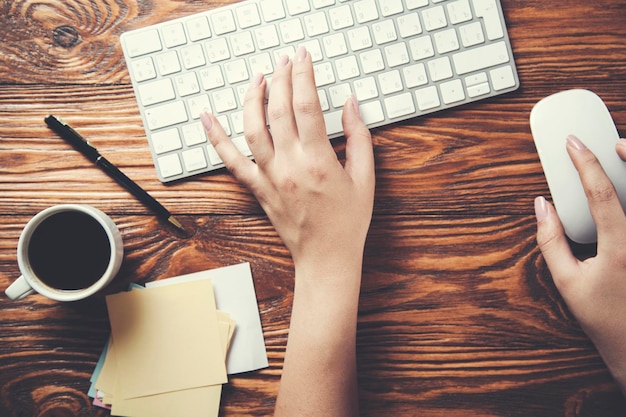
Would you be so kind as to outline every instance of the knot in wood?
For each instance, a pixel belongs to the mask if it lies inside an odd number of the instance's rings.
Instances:
[[[67,25],[63,25],[56,28],[53,33],[54,41],[56,44],[64,48],[70,48],[74,46],[80,42],[81,38],[79,33],[76,28]]]

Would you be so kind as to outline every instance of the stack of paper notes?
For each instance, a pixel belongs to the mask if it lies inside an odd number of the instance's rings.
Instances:
[[[108,296],[106,300],[111,324],[111,337],[94,372],[90,393],[95,405],[110,408],[113,416],[142,417],[169,417],[173,416],[206,417],[218,415],[222,385],[227,382],[227,375],[268,367],[267,358],[249,263],[153,282],[143,287],[134,285],[130,291]]]

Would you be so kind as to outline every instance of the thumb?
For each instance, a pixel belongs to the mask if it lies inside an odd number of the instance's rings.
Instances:
[[[578,274],[578,266],[579,262],[572,252],[564,232],[563,227],[553,206],[543,197],[537,197],[535,200],[535,212],[537,220],[537,242],[557,288],[564,298],[568,299],[568,290],[572,287],[571,282]]]
[[[344,106],[342,117],[342,122],[346,139],[346,160],[345,169],[352,179],[367,184],[372,184],[372,192],[375,179],[374,166],[373,146],[370,132],[361,117],[358,106],[358,102],[355,96],[349,98]]]
[[[626,139],[621,138],[616,145],[616,151],[618,155],[622,160],[626,161]]]

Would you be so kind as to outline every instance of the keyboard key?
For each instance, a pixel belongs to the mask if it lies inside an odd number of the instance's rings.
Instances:
[[[246,61],[242,59],[230,61],[224,64],[224,70],[226,74],[227,79],[230,84],[235,84],[249,79],[249,74],[247,68]]]
[[[405,83],[408,88],[412,88],[423,85],[427,84],[428,80],[426,71],[425,66],[422,62],[417,64],[411,65],[403,68],[403,72]]]
[[[462,83],[460,79],[454,79],[454,80],[442,83],[440,87],[442,99],[445,104],[450,104],[461,101],[465,99],[465,95]]]
[[[203,143],[207,141],[206,133],[204,128],[200,122],[196,122],[191,124],[185,125],[181,128],[184,141],[185,145],[189,147]]]
[[[129,55],[132,58],[154,52],[160,51],[162,47],[158,32],[156,29],[149,29],[143,31],[130,34],[124,37],[124,42]]]
[[[184,103],[181,101],[176,101],[174,102],[146,109],[145,113],[145,117],[149,130],[156,130],[161,128],[175,125],[179,123],[186,122],[188,119]]]
[[[156,76],[156,71],[151,57],[145,57],[145,58],[134,60],[131,64],[132,72],[136,80],[140,82],[155,78]]]
[[[344,58],[339,59],[335,62],[335,66],[337,71],[337,77],[342,81],[343,81],[360,76],[360,71],[358,65],[357,59],[353,54]]]
[[[432,60],[427,63],[430,76],[433,81],[439,81],[453,77],[453,73],[449,58],[446,56],[445,56]]]
[[[182,152],[183,162],[184,160],[185,169],[190,172],[206,168],[207,166],[207,161],[202,148],[200,147],[196,147]]]
[[[282,38],[285,43],[289,43],[297,41],[304,39],[304,31],[299,19],[295,18],[287,21],[281,22],[279,26],[280,32]]]
[[[163,38],[164,43],[167,48],[173,48],[177,46],[184,45],[187,41],[184,28],[182,23],[178,22],[178,23],[171,24],[164,27],[161,31]]]
[[[337,134],[343,132],[342,117],[342,110],[324,113],[325,124],[326,128],[326,132],[329,136]]]
[[[385,56],[389,67],[392,68],[409,63],[410,62],[409,55],[406,44],[404,42],[400,42],[395,44],[388,46],[384,48]]]
[[[458,50],[460,47],[457,35],[456,36],[456,31],[453,27],[452,29],[445,30],[437,32],[434,36],[435,43],[437,50],[438,54],[446,54],[446,53]]]
[[[447,26],[447,21],[443,7],[444,6],[437,6],[432,8],[424,10],[422,14],[424,25],[427,31],[432,31],[443,28]]]
[[[384,63],[381,51],[378,49],[374,49],[360,54],[360,59],[362,67],[364,73],[368,74],[379,71],[384,69]]]
[[[422,29],[417,12],[397,17],[398,30],[401,37],[405,38],[414,36],[422,33]]]
[[[365,124],[369,125],[380,122],[384,121],[384,115],[381,103],[378,101],[374,101],[364,104],[360,104],[359,108],[360,110],[361,116]]]
[[[330,22],[331,26],[334,30],[338,30],[353,26],[354,22],[349,4],[343,6],[337,7],[330,10],[329,15]]]
[[[235,31],[237,28],[234,19],[233,14],[231,10],[224,10],[211,14],[210,19],[216,35],[221,35]]]
[[[417,101],[418,107],[421,111],[429,110],[440,106],[440,102],[436,86],[424,87],[426,88],[416,90],[415,95]]]
[[[316,85],[316,87],[321,87],[335,82],[335,78],[333,69],[331,63],[327,62],[322,63],[314,66],[314,74]]]
[[[403,90],[404,88],[400,74],[399,70],[395,70],[379,74],[378,78],[381,91],[383,95],[389,95]]]
[[[389,118],[393,119],[409,115],[415,113],[415,107],[411,93],[404,93],[399,95],[385,98],[384,103],[385,109]]]
[[[181,49],[181,59],[183,64],[186,69],[191,69],[199,67],[205,65],[206,62],[202,48],[202,45],[198,44],[195,44]]]
[[[487,34],[487,38],[490,40],[501,39],[504,35],[504,31],[501,23],[500,16],[496,3],[496,0],[472,0],[477,16],[483,18]]]
[[[511,66],[505,66],[490,71],[490,75],[492,83],[494,90],[498,91],[512,87],[516,85],[514,74]]]
[[[354,2],[353,6],[356,18],[358,23],[361,24],[376,20],[379,18],[375,0],[362,0]]]
[[[243,32],[239,32],[230,36],[229,38],[230,40],[233,53],[234,56],[240,56],[248,54],[254,52],[255,48],[251,32],[247,31]]]
[[[208,60],[212,63],[223,61],[230,58],[230,54],[226,39],[224,38],[220,38],[212,41],[207,42],[205,45]]]
[[[481,83],[483,84],[478,84],[470,86],[467,89],[468,95],[473,98],[488,94],[491,91],[488,83]]]
[[[508,50],[504,41],[501,41],[496,43],[464,51],[453,55],[453,60],[456,71],[457,74],[462,75],[482,69],[509,62]]]
[[[308,0],[288,0],[286,3],[289,14],[293,16],[304,13],[310,11],[310,6]]]
[[[285,13],[282,2],[281,0],[261,0],[260,3],[263,18],[266,22],[270,22],[282,19],[285,17]]]
[[[186,24],[190,39],[193,42],[211,37],[211,32],[207,18],[203,16],[192,18],[192,19],[186,22]]]
[[[195,73],[191,72],[175,77],[175,83],[177,91],[179,96],[183,97],[200,92],[200,87]]]
[[[157,164],[159,168],[162,177],[165,178],[173,177],[182,174],[183,172],[179,157],[176,153],[164,156],[157,159]]]
[[[382,45],[387,43],[396,41],[398,38],[397,34],[393,20],[386,20],[381,22],[373,24],[372,29],[374,36],[375,41],[378,45]]]
[[[347,32],[348,36],[348,40],[351,50],[356,52],[361,50],[370,48],[373,45],[368,26],[361,26]]]
[[[434,56],[435,52],[431,37],[427,35],[419,38],[409,40],[409,46],[413,60],[417,61]]]
[[[210,90],[225,86],[225,81],[221,69],[218,65],[214,65],[203,69],[199,73],[200,79],[202,86],[204,90]]]
[[[383,16],[388,17],[402,12],[403,10],[402,0],[387,0],[381,3],[381,11]]]
[[[307,35],[310,37],[318,36],[319,35],[328,33],[330,29],[329,28],[328,23],[326,19],[326,15],[323,11],[305,16],[304,19]]]
[[[237,102],[232,88],[228,88],[214,92],[212,96],[215,110],[218,113],[222,113],[237,108]]]
[[[406,0],[407,8],[407,9],[412,10],[416,9],[420,7],[424,7],[429,5],[429,1],[427,0]]]
[[[235,9],[238,24],[240,28],[244,29],[261,24],[261,19],[256,5],[253,3],[249,3]]]
[[[349,83],[344,83],[342,84],[334,85],[328,89],[332,106],[336,108],[344,107],[343,106],[348,98],[352,95],[351,87]]]
[[[182,144],[180,136],[177,128],[173,128],[164,131],[156,132],[151,135],[151,138],[154,149],[157,154],[161,154],[182,148]]]
[[[464,47],[468,47],[480,44],[485,42],[485,38],[483,33],[482,26],[479,22],[475,22],[460,27],[459,32],[461,37],[461,41]]]
[[[327,36],[323,38],[324,49],[328,58],[332,58],[338,56],[346,54],[348,51],[347,45],[343,33],[338,33],[336,34]]]
[[[199,119],[201,113],[205,111],[211,113],[213,112],[210,104],[209,97],[207,94],[205,94],[194,96],[187,100],[187,106],[189,110],[189,114],[192,119]],[[188,126],[190,125],[184,125],[183,129]]]
[[[370,77],[360,78],[354,82],[355,94],[359,101],[364,101],[368,100],[372,98],[378,97],[379,94],[376,82],[374,77]]]
[[[166,78],[139,85],[138,90],[140,101],[143,106],[149,106],[173,99],[177,96],[176,95],[171,80]]]
[[[159,74],[163,76],[173,74],[181,71],[181,65],[176,51],[170,51],[162,54],[156,55],[155,59]]]
[[[451,24],[457,24],[468,21],[472,19],[472,14],[471,9],[469,4],[469,0],[457,0],[447,4],[448,14]]]
[[[277,30],[274,25],[269,25],[258,28],[254,30],[256,40],[259,47],[262,50],[278,46],[280,43]]]

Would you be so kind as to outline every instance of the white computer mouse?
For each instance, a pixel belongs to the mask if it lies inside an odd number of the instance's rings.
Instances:
[[[616,153],[615,148],[619,135],[609,111],[601,98],[591,91],[580,89],[575,89],[556,93],[541,100],[533,107],[530,116],[530,124],[533,137],[555,207],[567,235],[572,241],[583,244],[597,242],[596,229],[579,176],[566,150],[566,137],[571,134],[577,136],[596,156],[617,190],[623,207],[626,208],[626,163],[621,160]]]

